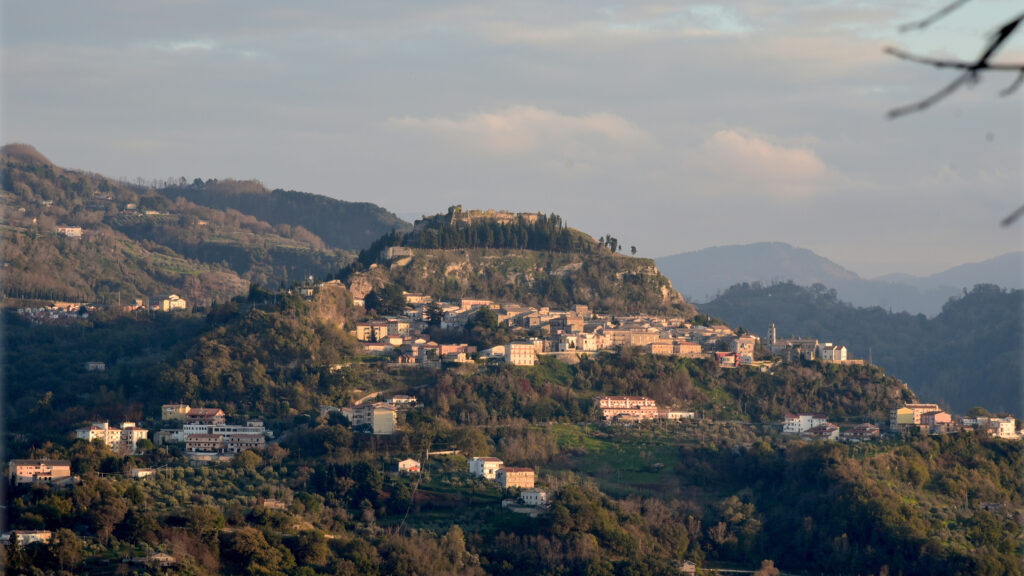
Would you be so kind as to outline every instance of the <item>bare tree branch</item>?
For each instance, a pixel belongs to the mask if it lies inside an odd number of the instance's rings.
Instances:
[[[977,60],[973,62],[917,56],[889,46],[883,50],[894,57],[913,62],[937,67],[958,69],[963,71],[954,81],[934,94],[913,104],[891,110],[887,113],[890,119],[926,109],[954,92],[964,84],[979,82],[981,71],[1016,71],[1017,75],[1014,81],[1006,88],[999,92],[1001,97],[1010,96],[1024,84],[1024,64],[1012,64],[990,63],[990,59],[1017,30],[1024,20],[1024,13],[1007,22],[990,36],[989,44]],[[924,29],[958,9],[971,0],[955,0],[935,13],[920,21],[906,24],[900,27],[901,32]],[[1011,226],[1024,215],[1024,204],[1000,222],[1003,227]]]
[[[927,28],[930,25],[951,13],[971,0],[954,0],[951,4],[947,5],[930,16],[922,20],[902,25],[899,29],[902,32]]]
[[[909,105],[893,109],[888,112],[888,118],[893,119],[908,114],[920,111],[928,108],[957,90],[963,83],[976,81],[973,71],[967,70],[959,76],[951,83],[942,89],[928,97]]]
[[[989,63],[990,59],[1002,46],[1009,37],[1013,35],[1024,20],[1024,13],[1003,25],[992,35],[986,48],[976,61],[970,62],[946,59],[929,58],[914,55],[895,48],[887,47],[885,52],[898,58],[914,62],[941,68],[954,68],[964,70],[962,74],[948,85],[934,94],[915,103],[888,111],[888,117],[891,119],[926,109],[954,92],[964,84],[978,82],[981,71],[1018,71],[1018,79],[1008,88],[1000,93],[1005,96],[1015,91],[1023,81],[1020,75],[1024,75],[1024,64],[1011,64]],[[923,21],[924,25],[916,28],[921,28],[959,7],[968,0],[958,0],[935,15]]]
[[[1024,67],[1022,67],[1018,74],[1017,78],[1006,88],[1000,92],[1000,95],[1004,97],[1010,95],[1018,89],[1024,82]]]
[[[977,62],[959,60],[932,58],[915,55],[894,47],[884,47],[884,52],[897,58],[913,62],[930,65],[939,68],[953,68],[965,70],[977,69]],[[1020,63],[986,63],[981,69],[1001,71],[1019,71],[1024,68],[1024,64]]]
[[[1000,222],[1003,227],[1007,227],[1011,225],[1023,215],[1024,215],[1024,204]]]

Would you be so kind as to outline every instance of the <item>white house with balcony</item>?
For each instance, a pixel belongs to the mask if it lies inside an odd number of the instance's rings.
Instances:
[[[469,470],[470,474],[492,480],[496,478],[497,471],[503,467],[503,461],[497,458],[491,457],[474,457],[469,462]]]
[[[810,430],[814,428],[828,424],[826,415],[822,414],[786,414],[783,424],[783,433],[792,434],[799,434]]]

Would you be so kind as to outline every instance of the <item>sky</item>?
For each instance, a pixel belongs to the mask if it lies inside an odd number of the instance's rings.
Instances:
[[[298,2],[174,0],[69,2],[45,0],[4,0],[0,14],[0,142],[29,142],[58,165],[127,179],[208,178],[258,179],[266,185],[379,204],[409,221],[454,206],[554,213],[594,237],[610,234],[642,256],[657,257],[719,245],[781,241],[808,248],[867,277],[896,272],[928,274],[1024,248],[1024,222],[1005,229],[998,222],[1024,202],[1024,93],[999,97],[1014,75],[990,74],[924,112],[889,121],[886,111],[926,97],[952,80],[956,73],[903,62],[881,52],[892,45],[930,56],[972,59],[982,52],[987,35],[1020,11],[1018,2],[976,0],[925,30],[900,33],[899,25],[926,17],[945,2],[904,0],[673,2],[442,2]],[[1024,61],[1023,38],[1015,38],[997,60]]]

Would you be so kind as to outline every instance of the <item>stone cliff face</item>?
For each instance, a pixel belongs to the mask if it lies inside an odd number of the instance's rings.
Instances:
[[[399,283],[406,291],[426,293],[438,298],[479,297],[539,306],[565,307],[585,303],[598,312],[623,314],[646,313],[691,317],[696,311],[672,286],[670,281],[659,272],[653,261],[602,252],[582,254],[520,250],[465,249],[461,250],[427,250],[415,249],[412,256],[353,275],[348,281],[354,297],[358,297],[389,282]]]

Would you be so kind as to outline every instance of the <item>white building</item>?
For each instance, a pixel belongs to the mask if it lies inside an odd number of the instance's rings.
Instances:
[[[844,346],[833,345],[832,343],[828,342],[817,346],[817,355],[822,361],[829,362],[842,362],[847,360],[847,348]]]
[[[978,427],[993,437],[1005,439],[1019,439],[1020,437],[1016,430],[1016,422],[1014,418],[1010,417],[1001,418],[995,417],[978,417]]]
[[[76,437],[90,442],[99,439],[114,452],[125,454],[135,454],[137,440],[148,438],[148,430],[137,428],[133,422],[123,422],[121,428],[110,427],[108,422],[98,422],[89,427],[78,429],[76,433]]]
[[[413,459],[409,458],[398,462],[397,468],[398,472],[403,473],[419,473],[421,470],[421,463]]]
[[[827,424],[827,416],[823,414],[786,414],[783,426],[783,433],[793,434],[797,434],[805,432],[813,428]]]
[[[497,458],[491,457],[474,457],[469,462],[469,471],[471,475],[479,476],[490,480],[494,480],[498,471],[503,467],[503,461]]]
[[[194,434],[239,434],[266,435],[266,430],[263,421],[248,421],[246,425],[210,424],[189,423],[182,426],[182,430],[185,437]]]
[[[669,409],[658,409],[658,417],[667,420],[672,420],[693,419],[695,415],[694,411],[689,411]]]
[[[526,505],[533,506],[546,506],[549,501],[549,495],[547,491],[542,489],[538,489],[530,489],[523,491],[520,495],[521,498]]]

